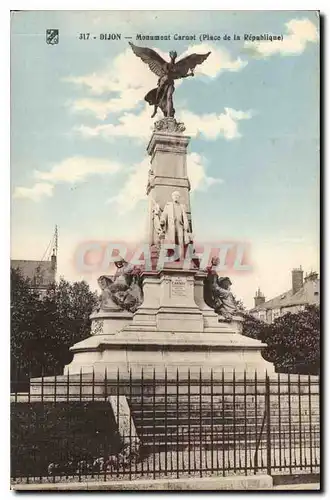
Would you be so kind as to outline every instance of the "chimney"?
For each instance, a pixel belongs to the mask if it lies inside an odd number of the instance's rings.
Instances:
[[[303,274],[304,274],[301,265],[300,268],[296,268],[292,270],[292,290],[293,294],[297,293],[303,286],[304,279]]]
[[[265,297],[261,292],[259,287],[254,298],[254,303],[255,303],[254,307],[256,307],[260,305],[261,304],[265,303]]]

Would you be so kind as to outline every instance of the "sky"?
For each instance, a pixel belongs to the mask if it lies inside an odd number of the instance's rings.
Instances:
[[[132,52],[125,37],[131,37],[135,44],[155,48],[165,59],[170,50],[176,50],[179,55],[212,52],[207,61],[196,69],[195,76],[177,84],[174,99],[177,119],[184,122],[191,138],[188,154],[188,173],[191,183],[191,204],[194,236],[200,241],[240,242],[249,246],[251,270],[225,272],[232,278],[234,294],[250,308],[253,304],[253,297],[258,286],[268,299],[291,288],[291,269],[300,266],[306,271],[319,270],[319,22],[316,13],[309,11],[191,12],[27,11],[13,13],[11,26],[11,255],[13,259],[42,259],[57,223],[59,230],[58,275],[70,280],[86,279],[95,289],[98,273],[89,273],[76,267],[75,254],[80,245],[89,241],[142,241],[147,219],[147,198],[145,194],[149,161],[146,150],[152,131],[151,109],[143,100],[145,93],[156,86],[157,78]],[[244,34],[255,36],[263,34],[284,35],[281,41],[244,41]],[[46,44],[46,31],[49,27],[59,29],[59,44]],[[136,35],[171,35],[171,40],[155,41],[137,41]],[[121,33],[121,40],[100,40],[100,34]],[[175,35],[196,35],[196,40],[173,40]],[[199,40],[199,34],[218,36],[221,40]],[[81,34],[90,33],[89,39],[79,39]]]

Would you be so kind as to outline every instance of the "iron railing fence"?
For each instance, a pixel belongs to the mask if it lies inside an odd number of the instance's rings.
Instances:
[[[93,372],[32,379],[27,392],[12,392],[11,397],[11,474],[13,482],[71,481],[175,477],[265,473],[276,474],[319,473],[320,462],[319,377],[282,374],[261,377],[257,375],[216,372],[193,374],[189,370],[184,373],[150,373],[143,370],[139,373],[117,373],[116,377]],[[19,388],[19,381],[15,381],[15,386]]]

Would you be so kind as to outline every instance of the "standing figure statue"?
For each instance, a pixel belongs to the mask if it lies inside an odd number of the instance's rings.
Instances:
[[[133,52],[145,62],[153,73],[159,77],[158,86],[147,93],[145,99],[149,104],[154,106],[154,110],[152,118],[156,115],[158,107],[162,110],[164,117],[174,117],[175,111],[173,105],[174,81],[178,79],[194,76],[194,70],[196,66],[206,60],[210,53],[204,54],[192,54],[176,62],[177,52],[173,51],[169,52],[170,58],[170,62],[166,62],[158,53],[151,49],[144,47],[139,47],[129,42]]]
[[[160,223],[164,230],[165,236],[164,242],[178,245],[182,248],[192,242],[192,235],[190,231],[189,222],[184,205],[180,203],[180,194],[177,190],[172,193],[172,201],[167,203],[160,218]]]
[[[152,212],[153,228],[154,232],[153,237],[153,243],[158,244],[162,242],[160,241],[163,241],[165,237],[165,232],[163,227],[161,223],[161,212],[162,214],[160,207],[158,203],[154,202],[153,205]]]

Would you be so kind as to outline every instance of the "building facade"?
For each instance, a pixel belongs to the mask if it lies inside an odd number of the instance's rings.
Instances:
[[[292,288],[272,299],[266,301],[264,294],[258,289],[254,298],[255,306],[248,312],[256,318],[271,324],[276,318],[289,312],[294,313],[304,310],[307,305],[320,305],[320,281],[316,272],[311,272],[304,277],[304,273],[301,267],[292,270]]]
[[[23,276],[29,280],[31,285],[31,289],[37,291],[41,297],[46,294],[47,290],[51,284],[55,283],[56,277],[57,263],[57,259],[55,253],[53,253],[50,258],[50,260],[43,261],[25,260],[11,260],[11,268],[19,270]]]

